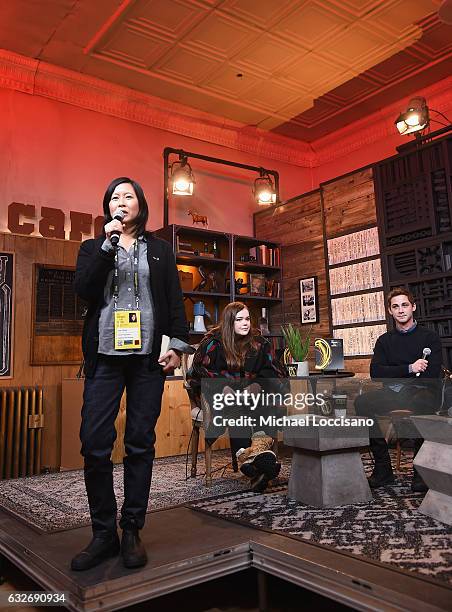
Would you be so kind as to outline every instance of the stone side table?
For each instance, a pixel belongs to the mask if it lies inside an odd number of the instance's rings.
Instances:
[[[294,425],[284,429],[283,439],[286,445],[293,447],[293,455],[288,490],[288,497],[312,506],[325,507],[365,502],[373,499],[363,468],[359,448],[369,444],[368,427],[359,428],[305,425],[298,427]],[[311,419],[320,420],[318,415],[309,415]],[[294,423],[302,416],[293,417]]]
[[[427,493],[419,508],[419,511],[444,523],[452,526],[452,417],[432,415],[424,415],[411,417],[424,442],[415,458],[413,464],[429,488]]]

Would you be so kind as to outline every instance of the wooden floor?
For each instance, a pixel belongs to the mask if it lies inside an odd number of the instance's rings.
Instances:
[[[92,532],[88,527],[52,534],[39,534],[7,514],[0,512],[0,552],[21,571],[14,570],[8,563],[5,570],[7,581],[0,589],[0,598],[13,590],[32,590],[35,583],[49,591],[65,592],[68,596],[67,609],[80,611],[99,610],[124,610],[128,605],[133,610],[173,611],[254,610],[258,609],[260,592],[260,609],[277,610],[299,609],[286,602],[279,608],[272,587],[276,580],[288,582],[279,592],[293,592],[294,605],[298,605],[301,589],[307,589],[309,595],[301,599],[306,603],[310,594],[324,603],[312,605],[317,610],[405,610],[410,612],[451,611],[452,588],[385,566],[344,555],[336,551],[277,534],[252,529],[184,508],[178,508],[149,514],[142,538],[148,551],[149,561],[146,567],[138,570],[125,570],[118,557],[86,572],[72,572],[69,567],[70,558],[89,541]],[[151,599],[153,604],[137,605]]]

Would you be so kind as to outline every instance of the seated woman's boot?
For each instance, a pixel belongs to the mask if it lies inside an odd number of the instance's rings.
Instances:
[[[267,486],[269,481],[277,477],[281,469],[281,465],[277,460],[275,453],[271,449],[273,443],[273,439],[262,431],[254,433],[251,439],[251,446],[246,449],[241,449],[237,452],[237,456],[242,473],[251,479],[251,488],[253,491],[260,492],[264,491]]]

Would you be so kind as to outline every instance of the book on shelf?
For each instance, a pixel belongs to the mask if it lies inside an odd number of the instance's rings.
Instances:
[[[254,258],[254,261],[259,264],[273,266],[280,266],[280,251],[279,247],[273,247],[271,248],[264,244],[249,248],[249,254],[250,258]]]

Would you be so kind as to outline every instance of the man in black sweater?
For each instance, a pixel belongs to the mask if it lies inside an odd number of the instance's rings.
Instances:
[[[414,318],[416,307],[414,296],[406,288],[396,288],[391,291],[387,298],[388,309],[394,320],[395,328],[379,337],[375,345],[370,370],[371,379],[393,379],[385,382],[383,389],[369,392],[357,397],[355,401],[356,414],[374,418],[374,424],[370,431],[370,448],[375,461],[375,467],[368,481],[371,489],[393,483],[394,479],[388,447],[380,428],[376,417],[398,409],[408,409],[418,414],[431,414],[438,405],[439,378],[441,369],[441,344],[438,335],[434,332],[417,324]],[[411,487],[413,492],[424,492],[428,490],[415,468]],[[414,456],[421,447],[423,440],[419,437],[414,440]]]

